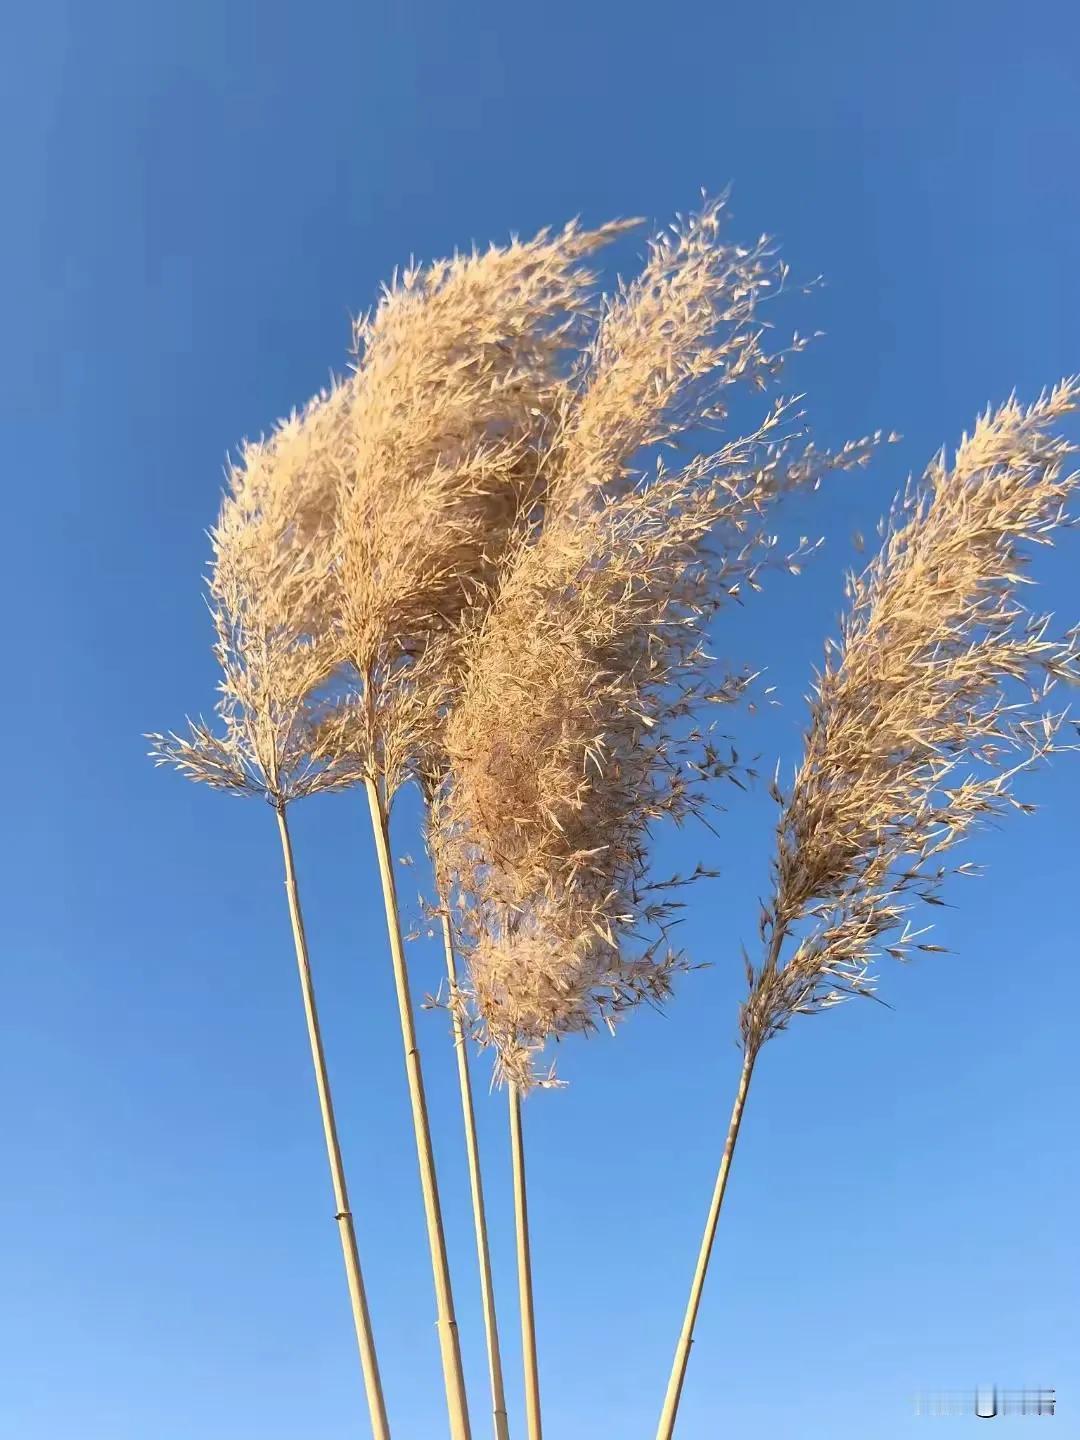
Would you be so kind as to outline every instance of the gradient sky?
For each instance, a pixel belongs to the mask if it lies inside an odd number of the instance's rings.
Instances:
[[[5,26],[2,400],[9,633],[3,999],[0,1009],[0,1438],[14,1440],[352,1440],[367,1433],[270,815],[152,770],[140,735],[212,704],[215,677],[199,580],[227,449],[307,397],[343,359],[349,322],[396,264],[580,216],[668,216],[731,181],[736,234],[778,234],[797,275],[828,282],[787,312],[793,325],[827,332],[794,373],[826,442],[882,426],[904,434],[866,477],[837,481],[790,521],[829,538],[817,561],[723,623],[717,650],[768,667],[784,708],[730,719],[744,751],[795,759],[809,674],[841,604],[843,572],[905,474],[1016,386],[1025,397],[1080,364],[1079,20],[1069,4],[672,4],[316,4],[40,2],[9,8]],[[883,976],[891,1010],[865,1003],[798,1025],[766,1050],[754,1083],[687,1386],[679,1440],[897,1440],[922,1433],[911,1392],[981,1383],[1058,1386],[1062,1434],[1078,1423],[1076,890],[1080,765],[1068,758],[1025,788],[1042,809],[969,847],[990,875],[958,888],[935,936],[954,951]],[[737,1072],[738,941],[751,941],[768,864],[771,806],[764,794],[738,799],[718,829],[663,838],[661,869],[706,860],[724,873],[696,898],[683,938],[709,968],[687,978],[668,1015],[637,1014],[617,1037],[565,1045],[558,1058],[568,1089],[527,1104],[538,1318],[549,1440],[632,1440],[652,1434]],[[329,1056],[390,1409],[398,1440],[445,1435],[428,1267],[390,982],[361,803],[347,795],[299,806],[294,827]],[[480,1318],[450,1050],[442,1014],[419,1016],[477,1436],[488,1435]],[[477,1068],[508,1376],[517,1420],[520,1394],[504,1105]],[[1074,535],[1040,566],[1046,605],[1075,620],[1080,543]],[[417,945],[412,956],[418,995],[438,986],[439,953]],[[396,852],[418,854],[411,798],[395,813]],[[975,1421],[937,1421],[961,1437]]]

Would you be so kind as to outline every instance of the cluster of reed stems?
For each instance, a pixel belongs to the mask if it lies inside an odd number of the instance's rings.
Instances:
[[[799,571],[808,541],[785,551],[770,529],[775,506],[833,472],[867,464],[881,435],[821,451],[775,385],[802,340],[774,346],[768,312],[788,276],[767,239],[747,248],[727,240],[722,200],[653,238],[638,276],[601,297],[591,257],[629,227],[567,228],[403,272],[355,327],[348,373],[234,460],[212,541],[209,587],[222,678],[216,722],[152,737],[154,757],[213,787],[264,798],[275,812],[300,983],[372,1435],[391,1435],[332,1101],[288,822],[293,800],[350,787],[364,790],[384,907],[435,1294],[437,1331],[451,1437],[471,1436],[448,1252],[390,841],[391,806],[405,784],[420,786],[444,953],[481,1288],[494,1436],[510,1436],[468,1046],[489,1047],[508,1096],[527,1437],[543,1433],[521,1104],[528,1091],[554,1083],[548,1043],[618,1021],[641,1000],[663,1002],[689,960],[668,943],[676,890],[707,872],[657,879],[650,858],[657,823],[704,815],[717,782],[742,781],[737,757],[715,740],[715,707],[737,703],[754,677],[746,667],[720,672],[707,648],[721,616],[758,589],[770,567]],[[1014,401],[982,418],[948,465],[942,455],[897,506],[876,560],[850,583],[848,614],[817,683],[802,763],[788,789],[769,787],[779,807],[773,897],[760,916],[762,959],[746,962],[742,1073],[657,1436],[672,1436],[707,1268],[753,1068],[762,1044],[791,1020],[872,989],[874,957],[935,949],[906,918],[913,901],[934,902],[946,871],[936,860],[979,821],[1014,804],[1012,778],[1056,749],[1061,717],[1047,707],[1050,685],[1077,672],[1074,643],[1022,609],[1016,597],[1030,545],[1049,540],[1076,480],[1054,426],[1077,403],[1077,384],[1065,382],[1025,411]]]

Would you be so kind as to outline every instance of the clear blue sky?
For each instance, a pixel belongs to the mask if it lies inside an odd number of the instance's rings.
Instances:
[[[5,24],[2,380],[7,647],[3,993],[0,1008],[0,1438],[10,1440],[347,1440],[367,1434],[269,813],[152,771],[140,735],[210,704],[215,679],[199,579],[226,449],[308,396],[343,355],[348,321],[397,262],[581,216],[668,215],[732,181],[737,228],[777,233],[798,274],[829,280],[792,322],[828,332],[799,370],[825,440],[893,426],[905,435],[867,478],[840,482],[796,519],[829,535],[823,556],[724,627],[719,650],[770,666],[785,708],[737,725],[743,749],[794,759],[808,674],[837,611],[854,529],[869,531],[905,474],[1015,385],[1026,395],[1080,364],[1079,20],[1067,3],[823,4],[488,4],[41,3],[10,8]],[[964,886],[937,935],[956,952],[884,976],[893,1011],[866,1004],[801,1024],[770,1046],[758,1068],[694,1355],[679,1440],[894,1440],[921,1433],[907,1400],[912,1389],[986,1382],[1057,1385],[1063,1435],[1078,1424],[1076,888],[1080,766],[1066,762],[1028,787],[1043,809],[972,846],[990,877]],[[527,1105],[542,1371],[550,1440],[632,1440],[652,1434],[737,1068],[738,940],[752,938],[768,857],[769,801],[761,794],[734,804],[716,841],[703,832],[663,842],[662,867],[702,857],[724,869],[685,925],[686,944],[713,968],[688,978],[668,1016],[636,1015],[617,1038],[564,1047],[568,1090]],[[296,835],[327,1041],[395,1436],[415,1440],[444,1435],[429,1278],[388,973],[360,803],[346,796],[297,808]],[[477,1289],[445,1019],[426,1012],[421,1021],[477,1436],[487,1434]],[[508,1372],[519,1398],[504,1107],[479,1078]],[[1076,619],[1078,542],[1074,536],[1043,567],[1046,604]],[[417,990],[438,984],[438,953],[414,949]],[[410,803],[396,816],[398,852],[417,852]]]

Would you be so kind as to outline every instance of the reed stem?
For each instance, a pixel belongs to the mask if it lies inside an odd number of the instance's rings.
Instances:
[[[739,1131],[757,1051],[749,1047],[745,1051],[742,1070],[691,1287],[689,1298],[670,1376],[656,1440],[670,1440],[673,1434],[704,1284]]]
[[[520,1089],[511,1082],[508,1088],[512,1158],[520,1310],[528,1440],[542,1440],[541,1412],[534,1311],[532,1274]]]
[[[315,997],[285,805],[277,805],[276,810],[285,871],[285,883],[305,1014],[336,1208],[335,1219],[338,1225],[373,1437],[377,1440],[391,1440],[373,1336],[338,1137]]]
[[[506,1405],[480,1158],[466,1039],[460,1010],[452,1004],[451,1011],[463,1117],[480,1279],[493,1412],[495,1440],[510,1440]],[[449,916],[443,911],[442,925],[447,971],[452,991],[456,991],[458,979],[455,949]]]
[[[365,781],[382,887],[397,999],[437,1305],[437,1327],[452,1440],[472,1440],[446,1244],[428,1115],[391,859],[388,814],[378,782],[370,778]]]

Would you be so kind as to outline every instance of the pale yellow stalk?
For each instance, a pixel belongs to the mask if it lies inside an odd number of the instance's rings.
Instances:
[[[671,1440],[673,1433],[694,1334],[695,1325],[744,1109],[755,1058],[754,1052],[748,1048],[745,1054],[738,1088],[697,1261],[683,1323],[675,1354],[657,1434],[657,1440]]]
[[[278,804],[276,810],[284,863],[286,889],[303,1002],[336,1207],[335,1219],[338,1226],[373,1435],[376,1440],[391,1440],[377,1359],[339,1143],[315,997],[285,805]]]
[[[510,1440],[497,1321],[484,1195],[466,1038],[459,1005],[451,1004],[451,1012],[460,1091],[482,1298],[495,1436],[497,1440]],[[452,930],[448,915],[443,911],[442,924],[447,973],[452,992],[456,992],[458,977]]]
[[[378,861],[393,968],[422,1191],[437,1303],[437,1326],[452,1440],[470,1440],[471,1434],[447,1252],[430,1129],[391,859],[387,808],[379,784],[369,777],[365,782]]]
[[[541,1410],[534,1311],[531,1254],[527,1199],[526,1173],[521,1112],[521,1093],[516,1083],[508,1084],[519,1294],[528,1440],[542,1440]]]

